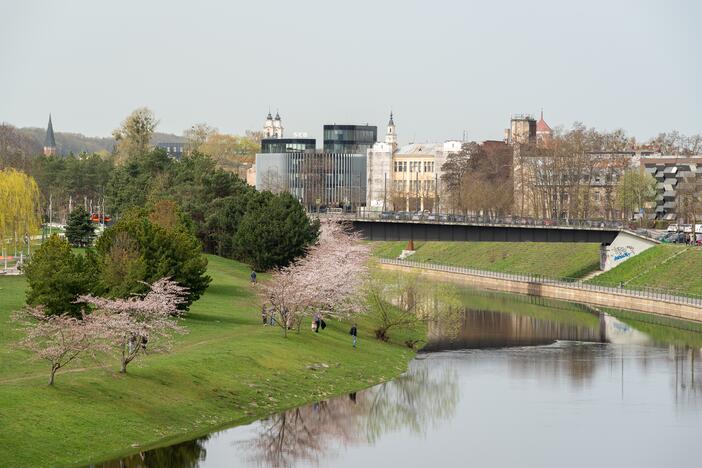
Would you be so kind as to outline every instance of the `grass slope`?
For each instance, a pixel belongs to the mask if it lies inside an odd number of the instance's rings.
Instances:
[[[208,272],[214,280],[205,294],[194,306],[184,322],[191,333],[179,338],[173,354],[148,356],[131,364],[127,375],[119,374],[116,360],[108,360],[103,368],[91,363],[59,373],[54,389],[47,386],[47,366],[14,347],[19,335],[9,320],[10,313],[23,305],[25,280],[20,277],[0,277],[0,430],[0,458],[5,466],[49,466],[79,464],[121,456],[145,447],[191,438],[222,426],[247,422],[284,409],[369,386],[390,379],[404,371],[414,353],[400,344],[406,337],[398,333],[395,343],[383,344],[371,338],[372,324],[359,320],[359,349],[352,350],[347,324],[330,322],[325,331],[318,334],[309,331],[309,322],[300,334],[292,332],[285,340],[279,328],[261,326],[259,304],[248,281],[249,267],[210,255]],[[325,362],[329,368],[310,370],[308,365]]]
[[[516,243],[500,242],[415,242],[416,253],[407,259],[414,261],[469,267],[486,270],[524,274],[537,274],[552,277],[564,277],[579,278],[599,268],[599,244],[575,243],[545,243],[523,242]],[[373,242],[375,256],[387,258],[396,258],[406,246],[407,242]]]
[[[590,280],[591,283],[606,285],[618,285],[623,281],[630,288],[652,287],[659,288],[682,294],[691,294],[702,295],[702,248],[689,248],[679,245],[668,245],[662,244],[651,248],[632,258],[612,269]],[[667,262],[663,262],[677,253],[681,254]]]

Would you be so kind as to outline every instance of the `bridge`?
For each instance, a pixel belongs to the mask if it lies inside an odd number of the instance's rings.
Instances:
[[[350,222],[355,230],[361,233],[365,239],[373,241],[464,241],[475,242],[560,242],[597,243],[601,245],[601,270],[607,270],[624,260],[633,256],[659,243],[658,241],[631,231],[621,221],[614,221],[539,219],[511,216],[507,217],[490,217],[441,214],[358,212],[351,213],[320,215],[321,218],[339,219]]]

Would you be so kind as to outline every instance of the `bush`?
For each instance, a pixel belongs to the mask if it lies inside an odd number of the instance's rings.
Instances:
[[[202,253],[202,246],[189,227],[188,220],[177,208],[172,201],[160,201],[150,210],[134,210],[129,212],[113,226],[107,229],[96,243],[96,259],[100,272],[99,293],[111,297],[126,297],[135,293],[145,293],[148,287],[143,282],[152,283],[162,278],[167,277],[189,289],[186,303],[186,307],[199,298],[209,285],[211,278],[205,274],[207,267],[207,260]]]
[[[31,305],[43,305],[48,314],[58,315],[66,313],[78,318],[85,305],[73,303],[78,296],[92,292],[97,275],[92,262],[83,255],[73,252],[67,240],[61,238],[54,234],[34,252],[29,263],[25,268],[25,272],[28,284],[27,297],[27,303]]]
[[[287,265],[294,259],[303,255],[309,245],[313,243],[317,238],[319,230],[319,222],[310,220],[301,204],[288,193],[273,194],[269,192],[259,192],[250,198],[246,212],[240,222],[233,240],[234,255],[237,259],[250,264],[255,270],[264,271],[274,267]]]

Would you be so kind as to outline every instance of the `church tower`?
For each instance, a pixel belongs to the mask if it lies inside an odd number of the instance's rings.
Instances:
[[[274,138],[283,138],[283,131],[282,122],[280,116],[278,112],[276,112],[276,114],[275,118],[273,122],[273,126]]]
[[[270,110],[265,121],[263,132],[264,130],[264,137],[267,138],[273,138],[274,131],[273,124],[273,118],[270,112]]]
[[[57,150],[53,128],[52,123],[51,114],[50,114],[47,128],[43,150],[45,156],[51,156],[56,154]]]
[[[390,145],[392,149],[393,154],[397,149],[398,144],[397,141],[397,137],[395,124],[393,118],[393,114],[391,111],[390,115],[390,119],[388,123],[386,135],[385,142]]]

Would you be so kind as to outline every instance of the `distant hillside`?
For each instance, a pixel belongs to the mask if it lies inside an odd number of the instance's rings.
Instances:
[[[108,152],[112,152],[114,147],[115,141],[113,137],[88,137],[79,133],[59,132],[55,132],[55,136],[58,153],[62,155],[67,155],[71,153],[76,154],[83,152],[91,153],[104,151]],[[42,128],[27,127],[16,129],[19,133],[33,143],[33,147],[39,148],[39,152],[43,147],[46,131]],[[155,132],[152,139],[152,144],[168,142],[184,142],[186,138],[172,134],[161,133]]]

